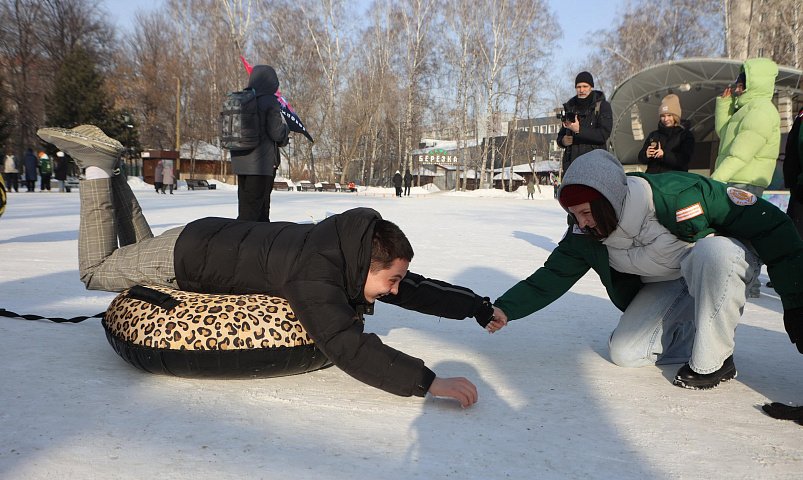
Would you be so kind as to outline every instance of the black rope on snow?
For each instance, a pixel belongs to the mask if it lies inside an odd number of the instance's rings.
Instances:
[[[44,317],[30,314],[28,315],[22,315],[0,308],[0,316],[12,318],[20,318],[28,320],[47,320],[59,323],[78,323],[91,318],[103,318],[105,314],[105,311],[92,316],[81,316],[69,318],[53,317]]]

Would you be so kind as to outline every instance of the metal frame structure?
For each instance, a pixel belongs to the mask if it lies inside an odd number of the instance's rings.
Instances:
[[[714,130],[715,98],[734,82],[743,61],[723,58],[692,58],[667,62],[647,68],[627,79],[615,88],[609,100],[613,111],[613,128],[610,140],[610,150],[625,164],[637,164],[638,153],[642,147],[644,136],[658,127],[658,110],[662,98],[672,92],[679,96],[684,120],[690,120],[697,143],[691,169],[710,169],[717,152],[719,140]],[[803,71],[788,67],[779,66],[774,102],[780,101],[792,116],[803,106]]]

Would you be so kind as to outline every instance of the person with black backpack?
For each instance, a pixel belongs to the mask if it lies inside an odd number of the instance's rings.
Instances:
[[[224,128],[223,146],[230,150],[233,173],[237,175],[238,189],[238,220],[269,222],[270,199],[276,171],[281,161],[279,148],[288,145],[290,130],[281,112],[281,106],[274,94],[278,91],[279,83],[275,69],[266,65],[256,65],[251,72],[248,87],[243,91],[230,94],[229,98],[242,105],[237,105],[239,118],[226,115],[227,111],[222,112]],[[227,132],[233,136],[226,138],[226,124],[230,127]]]
[[[563,105],[563,112],[560,116],[562,127],[558,133],[557,142],[559,147],[564,149],[562,164],[562,173],[567,171],[572,162],[579,156],[596,149],[607,149],[607,142],[611,134],[613,121],[611,105],[606,101],[604,93],[594,89],[594,83],[593,76],[588,72],[582,72],[576,76],[575,87],[577,94]]]

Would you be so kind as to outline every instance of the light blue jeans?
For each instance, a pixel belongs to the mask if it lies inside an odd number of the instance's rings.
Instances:
[[[703,374],[712,373],[721,367],[725,359],[733,354],[735,330],[747,299],[748,287],[759,274],[760,265],[758,256],[736,239],[715,235],[697,241],[681,264],[682,277],[672,281],[645,284],[625,311],[609,340],[611,359],[615,364],[628,367],[689,362],[693,371]]]

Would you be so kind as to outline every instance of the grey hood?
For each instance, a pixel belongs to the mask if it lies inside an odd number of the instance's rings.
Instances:
[[[601,149],[597,149],[580,156],[572,162],[569,168],[564,174],[558,194],[559,199],[561,191],[566,185],[579,184],[593,188],[601,193],[612,205],[616,213],[617,219],[621,219],[621,215],[628,188],[626,175],[620,162],[613,154]]]

